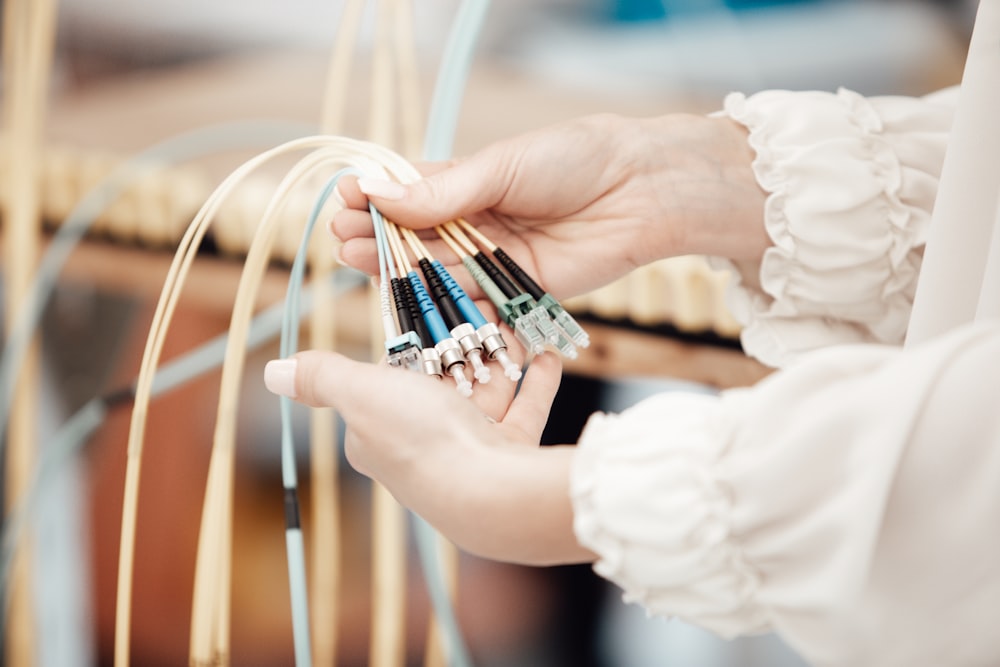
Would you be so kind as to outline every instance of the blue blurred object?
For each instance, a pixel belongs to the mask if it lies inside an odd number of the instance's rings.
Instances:
[[[615,22],[632,23],[661,20],[672,15],[685,15],[724,8],[737,11],[784,5],[820,2],[825,0],[611,0],[608,15]]]
[[[773,6],[836,1],[834,0],[725,0],[724,4],[731,9],[737,10],[746,9],[754,9]]]
[[[665,2],[661,0],[612,0],[609,15],[612,20],[622,22],[639,22],[660,20],[666,16]]]

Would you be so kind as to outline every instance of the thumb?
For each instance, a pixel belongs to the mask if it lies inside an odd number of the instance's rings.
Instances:
[[[385,216],[402,225],[416,229],[429,228],[494,206],[502,200],[512,178],[513,169],[503,150],[496,147],[491,147],[420,180],[406,185],[374,178],[358,178],[358,187]]]
[[[334,407],[347,418],[372,411],[373,406],[386,405],[409,406],[418,403],[451,400],[458,396],[457,392],[446,389],[444,384],[422,373],[411,373],[392,368],[387,365],[361,362],[331,351],[308,350],[300,352],[289,358],[268,361],[264,370],[265,385],[271,392],[313,407]]]
[[[399,373],[387,366],[356,361],[337,353],[313,350],[300,352],[289,358],[269,361],[264,370],[265,385],[273,393],[291,398],[301,403],[314,407],[334,407],[344,412],[352,412],[367,404],[394,400],[407,393],[411,374]]]

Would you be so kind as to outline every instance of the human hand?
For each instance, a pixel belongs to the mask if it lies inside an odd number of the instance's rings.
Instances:
[[[650,261],[672,255],[696,253],[718,255],[737,260],[756,260],[770,243],[763,227],[763,205],[766,194],[758,187],[750,166],[753,156],[743,128],[729,119],[678,114],[649,119],[631,119],[607,114],[570,121],[491,145],[467,159],[422,166],[426,178],[409,186],[368,179],[344,179],[339,189],[347,207],[334,216],[330,229],[342,242],[340,261],[370,273],[376,272],[376,255],[367,207],[369,199],[389,218],[404,226],[423,230],[463,216],[510,255],[558,299],[601,286]],[[425,233],[435,256],[448,266],[457,261],[447,246]],[[479,294],[475,286],[463,281],[473,295]]]
[[[265,382],[270,390],[311,406],[334,406],[347,423],[346,455],[352,466],[384,485],[401,503],[418,513],[459,546],[470,552],[495,559],[537,564],[586,559],[589,555],[574,539],[568,485],[571,448],[537,448],[562,371],[556,354],[542,354],[534,359],[515,398],[512,383],[493,383],[476,391],[478,403],[462,398],[448,385],[423,374],[358,362],[332,352],[309,351],[266,365]]]

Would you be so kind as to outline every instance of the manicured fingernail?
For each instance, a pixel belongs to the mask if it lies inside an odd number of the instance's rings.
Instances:
[[[273,393],[291,398],[296,398],[295,380],[297,364],[297,359],[281,359],[268,361],[264,370],[264,380],[266,388]]]
[[[333,195],[333,199],[338,205],[342,207],[346,206],[346,204],[342,194],[340,190],[340,182],[334,188]]]
[[[342,266],[348,268],[354,268],[351,265],[344,261],[344,257],[341,257],[341,252],[344,248],[344,244],[338,242],[333,245],[333,249],[329,253],[333,255],[333,259],[337,264],[337,266]]]
[[[365,178],[363,177],[358,179],[357,183],[360,191],[369,196],[378,197],[387,200],[400,200],[406,195],[406,188],[399,183],[375,178]]]

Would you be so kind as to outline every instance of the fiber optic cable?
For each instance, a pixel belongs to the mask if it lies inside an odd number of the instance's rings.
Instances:
[[[390,280],[398,319],[402,332],[410,331],[416,335],[419,345],[420,366],[424,373],[439,378],[443,377],[443,370],[440,356],[434,345],[434,340],[419,309],[409,279],[395,277]],[[387,222],[387,237],[400,274],[407,275],[412,269],[403,247],[398,228],[392,222]]]
[[[451,157],[454,136],[466,82],[472,62],[473,51],[490,6],[489,0],[463,0],[448,36],[431,102],[424,142],[423,158],[427,160],[440,161]]]
[[[467,318],[476,328],[476,332],[488,357],[500,363],[506,377],[516,383],[522,376],[522,371],[519,365],[512,361],[507,352],[507,345],[495,323],[486,321],[477,307],[437,260],[431,263],[439,273],[456,302],[464,313],[467,305],[471,305],[475,312],[470,311],[466,314]],[[452,237],[446,225],[435,228],[440,237],[453,251],[494,304],[502,304],[507,300],[496,286],[472,259],[462,244],[462,240]]]
[[[430,289],[430,294],[437,305],[449,329],[451,337],[458,341],[463,353],[473,368],[475,378],[482,383],[489,382],[491,373],[482,361],[483,343],[476,331],[488,322],[479,310],[439,262],[435,260],[413,231],[408,229],[402,231],[411,242],[425,281]]]
[[[385,336],[385,348],[389,365],[414,370],[421,370],[421,342],[417,334],[411,329],[401,330],[393,316],[390,293],[394,281],[399,280],[396,270],[397,257],[390,242],[385,220],[373,204],[368,203],[377,244],[380,274],[379,287],[380,306]]]
[[[117,665],[128,664],[132,578],[138,494],[143,441],[152,374],[162,352],[165,337],[186,277],[201,241],[219,205],[241,179],[265,162],[277,156],[308,149],[314,150],[293,167],[265,211],[248,253],[235,302],[222,379],[212,457],[209,466],[209,487],[199,540],[200,548],[196,567],[194,612],[192,618],[192,662],[199,664],[227,658],[229,618],[227,600],[231,573],[230,566],[232,461],[235,444],[235,404],[243,362],[241,351],[263,269],[276,233],[276,212],[292,186],[313,170],[335,162],[350,164],[368,160],[381,172],[381,162],[400,159],[385,149],[342,137],[312,136],[288,142],[259,155],[240,166],[212,193],[183,236],[156,308],[137,383],[135,407],[130,425],[117,597],[115,659]]]
[[[59,227],[40,262],[28,295],[5,344],[0,362],[0,431],[5,430],[18,371],[26,349],[41,320],[46,305],[57,284],[58,277],[72,252],[84,237],[98,215],[131,185],[141,179],[149,170],[211,154],[256,145],[271,145],[301,136],[312,128],[300,124],[254,121],[229,123],[197,129],[160,142],[124,162],[82,198]],[[0,440],[0,457],[5,443]]]
[[[489,0],[463,0],[448,36],[432,98],[424,140],[423,158],[427,160],[443,160],[451,157],[454,135],[457,125],[462,96],[472,61],[474,48],[489,8]],[[433,608],[449,651],[450,664],[454,667],[471,667],[472,663],[458,624],[445,581],[442,560],[435,531],[421,518],[412,513],[416,543]]]
[[[485,248],[491,252],[521,287],[535,299],[539,305],[546,309],[561,332],[568,341],[562,340],[557,345],[561,350],[565,347],[572,344],[584,348],[589,345],[589,337],[583,329],[553,296],[538,285],[536,281],[513,260],[504,250],[492,242],[479,230],[461,218],[458,222],[462,229],[475,237]]]
[[[506,270],[506,274],[488,256],[465,237],[461,244],[474,252],[473,259],[510,300],[498,306],[502,316],[514,330],[519,339],[527,345],[552,345],[568,358],[573,359],[578,355],[577,346],[586,347],[589,343],[589,337],[557,300],[544,290],[500,248],[491,242],[476,228],[463,219],[445,224],[447,231],[460,241],[467,232],[496,258]],[[479,281],[482,277],[473,270],[473,274]]]
[[[435,348],[440,356],[443,370],[455,380],[458,392],[464,396],[472,396],[472,385],[464,374],[465,358],[458,342],[452,336],[435,304],[426,291],[416,271],[410,271],[407,275],[407,279],[412,288],[415,299],[420,311],[435,342]]]
[[[462,396],[470,396],[472,392],[472,385],[464,374],[466,358],[459,342],[454,338],[450,329],[436,303],[427,292],[418,274],[412,268],[407,274],[407,279],[411,286],[420,314],[424,319],[434,341],[434,346],[440,356],[443,370],[455,379],[457,389]],[[416,258],[422,257],[423,249],[419,241],[411,230],[400,227],[399,231],[410,246]]]
[[[481,251],[473,247],[474,254],[461,256],[463,264],[496,307],[501,319],[514,330],[516,339],[532,354],[539,354],[543,352],[547,343],[556,343],[557,333],[546,311],[539,308],[531,295],[523,291],[506,275]],[[462,237],[462,230],[449,223],[446,228],[456,240]]]
[[[359,166],[381,150],[364,143],[340,137],[314,137],[274,149],[243,166],[247,169],[253,168],[263,159],[292,149],[312,146],[316,149],[293,166],[282,180],[268,204],[248,252],[234,304],[230,327],[231,333],[223,366],[216,425],[209,467],[209,478],[201,524],[195,579],[195,591],[191,627],[191,663],[208,664],[227,659],[229,648],[230,607],[228,602],[232,573],[232,491],[234,474],[236,405],[244,361],[245,334],[262,276],[279,227],[277,215],[292,188],[317,171],[346,164]],[[160,325],[151,337],[159,347],[166,328]],[[211,200],[214,205],[228,191],[224,189]],[[367,166],[374,171],[382,171],[376,161]],[[205,223],[208,209],[202,208],[200,222]],[[233,173],[240,176],[246,171],[242,168]],[[183,260],[192,256],[189,249]]]
[[[0,429],[6,430],[18,375],[26,351],[41,320],[47,303],[55,289],[58,277],[72,252],[84,237],[98,215],[130,186],[154,169],[206,155],[257,145],[269,145],[307,134],[312,128],[306,125],[283,122],[241,121],[199,128],[165,140],[150,147],[119,165],[80,200],[57,230],[41,259],[20,310],[13,319],[0,361]],[[6,446],[6,440],[0,440],[0,459]]]
[[[300,667],[310,667],[312,663],[305,556],[300,520],[292,418],[293,400],[282,395],[280,399],[281,431],[281,458],[282,478],[284,490],[286,543],[293,624],[295,663]],[[299,300],[308,250],[308,243],[320,213],[340,179],[348,173],[357,174],[355,169],[342,169],[329,179],[316,200],[308,218],[292,267],[287,288],[281,334],[280,351],[281,358],[289,358],[298,350]]]

